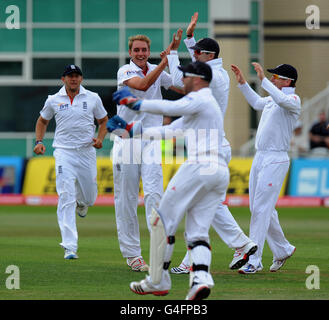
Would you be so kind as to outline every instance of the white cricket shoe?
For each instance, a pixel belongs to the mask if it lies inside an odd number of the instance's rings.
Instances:
[[[82,218],[86,217],[88,210],[88,206],[85,205],[81,203],[77,202],[76,207],[76,213]]]
[[[294,248],[293,252],[288,256],[280,260],[277,260],[273,261],[273,263],[270,268],[270,272],[275,272],[277,271],[285,264],[286,260],[292,256],[296,250],[296,248]]]
[[[78,255],[73,251],[68,249],[65,249],[64,255],[64,259],[78,259]]]
[[[186,300],[192,300],[196,301],[204,299],[208,297],[210,293],[211,290],[207,284],[199,283],[193,283],[185,299]]]
[[[156,296],[164,296],[168,294],[169,292],[170,291],[165,289],[163,290],[158,290],[160,289],[154,287],[146,278],[138,282],[131,282],[130,285],[130,290],[137,294],[141,295],[152,294]]]
[[[233,259],[229,266],[230,269],[235,270],[233,269],[238,269],[245,265],[249,260],[249,256],[253,254],[257,251],[257,245],[252,241],[251,241],[244,246],[236,249],[234,255],[233,254]]]
[[[239,273],[242,274],[253,274],[257,272],[262,270],[263,269],[261,265],[260,264],[257,268],[250,264],[246,264],[248,265],[245,265],[238,270]]]
[[[173,274],[189,274],[190,270],[190,266],[187,265],[183,263],[182,263],[177,267],[172,267],[170,271]]]
[[[136,271],[139,272],[139,271],[143,272],[147,272],[149,269],[149,267],[145,262],[142,256],[136,256],[138,257],[133,257],[127,258],[127,263],[130,268],[131,266],[132,271]]]

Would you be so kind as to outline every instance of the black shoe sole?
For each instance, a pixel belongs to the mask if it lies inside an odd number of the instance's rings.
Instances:
[[[258,248],[257,245],[255,245],[247,252],[241,260],[237,261],[234,265],[229,268],[232,270],[239,269],[246,264],[249,260],[249,256],[253,254],[257,251]]]
[[[195,296],[190,300],[197,301],[202,300],[207,298],[209,295],[211,291],[210,288],[206,287],[203,287],[199,289],[200,290],[196,292]]]

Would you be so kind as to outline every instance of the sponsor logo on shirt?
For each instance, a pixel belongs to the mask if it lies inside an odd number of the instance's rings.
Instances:
[[[84,101],[83,104],[83,111],[87,111],[87,102]]]
[[[63,111],[68,109],[69,108],[69,104],[66,104],[63,103],[59,104],[59,111]]]
[[[131,75],[132,74],[136,74],[139,72],[135,70],[129,70],[125,72],[127,76]]]

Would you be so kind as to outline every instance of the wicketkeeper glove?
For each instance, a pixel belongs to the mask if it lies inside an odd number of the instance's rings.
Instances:
[[[108,120],[107,124],[107,128],[108,132],[112,133],[122,138],[131,138],[135,136],[143,134],[142,133],[142,125],[140,121],[134,122],[133,122],[129,124],[123,119],[117,115],[114,116]]]
[[[129,87],[123,87],[123,88],[113,93],[113,99],[117,104],[121,105],[125,105],[129,108],[135,111],[139,111],[142,101],[132,94],[128,88]]]

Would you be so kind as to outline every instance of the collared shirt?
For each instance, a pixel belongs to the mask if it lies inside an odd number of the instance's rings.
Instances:
[[[148,114],[143,112],[137,113],[124,106],[117,105],[117,114],[122,118],[129,123],[133,121],[141,121],[144,127],[158,126],[163,124],[163,116],[161,115]],[[130,87],[130,91],[137,97],[143,99],[162,99],[161,87],[168,89],[172,84],[172,80],[170,75],[167,72],[163,71],[162,72],[155,82],[145,91],[137,90]],[[132,78],[136,77],[144,78],[145,76],[141,68],[136,65],[132,60],[130,63],[123,66],[119,69],[117,74],[118,88],[119,89],[125,86],[124,82]],[[158,66],[154,64],[147,63],[148,70],[147,73],[148,74]]]
[[[295,88],[291,87],[284,87],[280,90],[265,77],[262,82],[262,88],[269,93],[269,97],[261,97],[246,83],[238,86],[250,105],[256,110],[263,110],[257,131],[255,145],[256,150],[261,151],[282,151],[287,152],[289,149],[293,131],[300,115],[301,111],[301,102],[299,96],[295,94]]]
[[[210,88],[205,88],[191,92],[182,98],[174,101],[164,100],[143,100],[140,110],[145,112],[149,112],[171,116],[182,116],[167,126],[151,128],[143,130],[143,138],[154,137],[161,138],[171,138],[170,134],[176,135],[180,133],[185,136],[187,144],[188,156],[189,162],[201,161],[204,162],[218,162],[226,165],[222,157],[221,153],[223,125],[223,118],[222,113],[214,97]]]
[[[60,148],[73,149],[92,145],[96,127],[94,123],[94,119],[101,119],[105,117],[107,113],[98,94],[88,90],[81,86],[80,85],[79,94],[75,96],[71,104],[70,98],[67,93],[64,85],[55,95],[49,95],[42,110],[41,109],[40,114],[45,120],[50,120],[55,117],[56,124],[55,135],[53,143],[53,148]]]
[[[210,66],[212,70],[212,79],[209,85],[210,90],[211,89],[214,96],[221,109],[224,117],[226,112],[228,102],[230,81],[227,71],[223,68],[222,63],[222,58],[218,58],[205,62]],[[178,55],[171,51],[169,56],[167,56],[168,60],[169,69],[173,79],[173,85],[179,87],[183,87],[182,76],[183,76],[182,71],[177,68],[180,64],[179,62]]]
[[[229,76],[227,72],[223,67],[222,58],[215,58],[217,59],[210,60],[206,62],[211,67],[212,71],[212,80],[209,87],[212,89],[212,92],[222,111],[224,118],[226,111],[228,102],[230,82]],[[193,37],[188,39],[188,38],[184,39],[184,42],[189,52],[193,62],[196,60],[194,56],[194,49],[188,49],[196,44],[195,38]]]
[[[229,95],[230,81],[227,71],[223,67],[222,58],[217,58],[205,62],[212,68],[212,79],[208,87],[212,90],[212,93],[216,100],[222,112],[224,118],[227,108]],[[172,74],[174,86],[183,87],[182,76],[182,72],[177,68],[180,63],[178,58],[177,51],[171,51],[169,56],[167,56],[168,60],[168,64],[171,75]],[[195,45],[196,41],[193,37],[189,39],[184,39],[185,44],[189,51],[192,61],[196,61],[193,54],[195,52],[189,48]],[[224,137],[223,142],[225,146],[229,145],[229,143]],[[223,128],[223,135],[225,138],[225,132]]]

